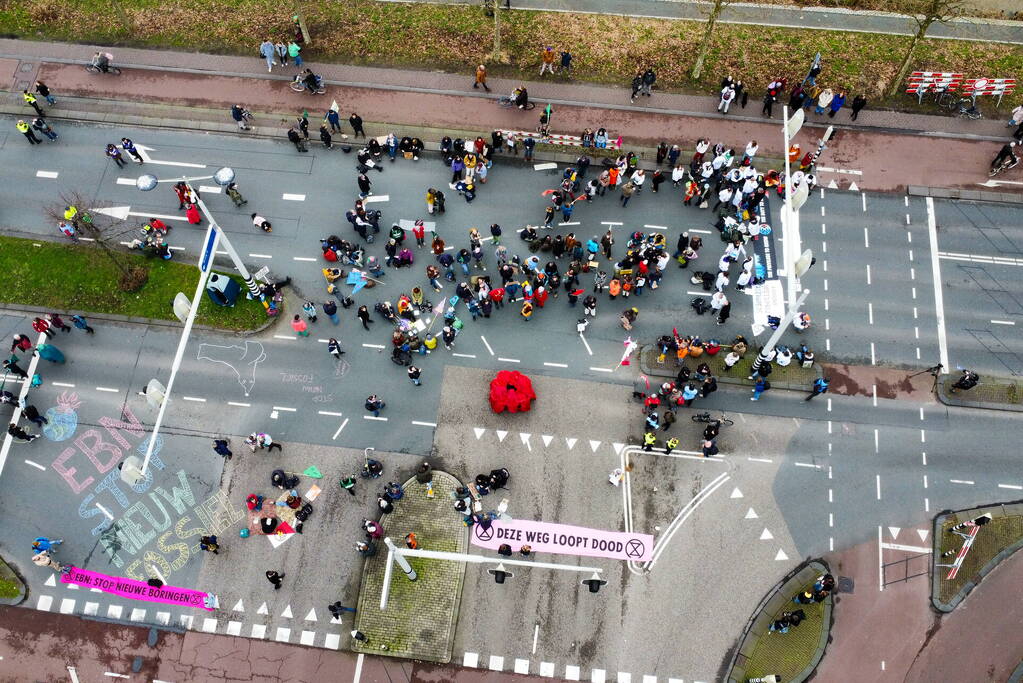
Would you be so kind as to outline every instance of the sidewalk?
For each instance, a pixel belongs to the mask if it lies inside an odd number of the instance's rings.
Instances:
[[[41,76],[59,97],[73,95],[88,99],[57,105],[55,117],[70,103],[86,111],[100,109],[110,123],[164,125],[148,116],[132,119],[133,110],[145,104],[173,105],[179,112],[174,118],[189,120],[194,128],[195,117],[180,114],[180,107],[206,106],[221,122],[213,130],[234,128],[226,109],[238,102],[257,112],[296,113],[305,108],[326,108],[336,99],[345,112],[358,111],[365,121],[390,124],[370,131],[421,129],[427,121],[430,128],[461,131],[470,125],[485,137],[494,129],[532,129],[539,114],[497,107],[491,101],[520,83],[494,78],[492,95],[472,90],[470,75],[311,63],[328,82],[328,95],[318,98],[291,91],[287,83],[293,69],[266,74],[262,60],[248,58],[123,48],[116,51],[115,62],[126,68],[121,78],[88,74],[81,66],[94,51],[94,47],[0,39],[0,75],[6,75],[11,92],[1,103],[0,110],[9,114],[27,115],[19,92]],[[856,190],[895,191],[910,186],[975,188],[987,179],[987,166],[1008,130],[1001,121],[976,121],[867,109],[853,123],[844,115],[834,119],[812,115],[796,141],[813,146],[827,125],[834,125],[837,132],[818,169],[821,185]],[[710,97],[657,92],[641,106],[629,104],[627,90],[574,83],[526,82],[533,100],[554,105],[552,132],[577,134],[584,128],[607,127],[612,134],[622,134],[627,148],[655,146],[659,140],[674,142],[691,149],[697,137],[710,137],[740,148],[751,138],[759,141],[763,157],[781,158],[783,144],[779,119],[760,118],[756,103],[725,117],[716,113],[716,101]],[[1023,186],[1011,185],[998,191],[1023,193]]]
[[[790,6],[766,4],[737,3],[724,6],[718,21],[722,23],[901,35],[914,35],[917,30],[914,18],[904,15],[884,12],[856,11],[839,8]],[[635,17],[679,19],[705,22],[710,3],[685,0],[571,0],[514,0],[513,8],[519,10],[537,10],[607,14]],[[964,17],[944,24],[936,23],[928,30],[928,38],[938,38],[1023,44],[1023,22],[1008,20]],[[442,4],[473,4],[473,0],[420,0],[427,2]]]

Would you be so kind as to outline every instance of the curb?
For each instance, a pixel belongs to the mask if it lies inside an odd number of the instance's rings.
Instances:
[[[742,651],[747,639],[769,603],[780,595],[784,595],[784,590],[791,581],[807,569],[813,569],[813,574],[831,573],[831,569],[823,559],[806,560],[791,571],[780,581],[771,588],[757,606],[745,627],[741,638],[734,648],[727,665],[727,677],[721,676],[729,683],[746,683],[745,670],[740,669],[742,674],[741,678],[735,678],[736,667],[747,659]],[[797,677],[785,683],[799,683],[811,677],[822,659],[830,640],[830,635],[833,624],[834,599],[835,591],[824,601],[824,621],[828,627],[822,630],[816,651],[810,663]]]
[[[660,370],[656,368],[651,369],[644,357],[644,353],[654,345],[640,345],[638,349],[639,366],[642,373],[650,377],[670,378],[674,379],[677,373]],[[714,376],[719,384],[727,384],[748,387],[752,386],[752,382],[743,377],[719,374]],[[808,391],[812,386],[812,381],[810,385],[790,382],[779,382],[771,381],[771,389],[780,389],[803,392]],[[818,378],[824,373],[819,362],[815,362],[811,369]],[[751,347],[747,353],[756,353],[760,350]]]
[[[0,578],[7,580],[16,585],[19,590],[19,595],[14,598],[0,598],[0,604],[4,605],[15,606],[26,600],[27,596],[27,587],[18,574],[7,562],[0,558]]]
[[[971,401],[958,398],[959,394],[952,394],[947,391],[947,386],[953,382],[953,378],[946,375],[939,379],[936,391],[937,400],[943,404],[950,406],[959,407],[1016,412],[1023,412],[1023,403],[1017,404],[988,401]],[[982,386],[982,383],[977,386]]]
[[[928,187],[911,185],[906,188],[909,196],[931,197],[937,199],[953,199],[963,201],[970,201],[994,203],[1000,203],[1023,204],[1023,194],[1016,194],[1005,192]]]
[[[1003,561],[1007,559],[1023,547],[1023,538],[1004,548],[977,572],[975,576],[965,583],[962,589],[946,603],[940,601],[937,571],[945,568],[936,566],[940,556],[943,523],[951,517],[958,519],[973,519],[987,512],[991,513],[996,517],[1023,516],[1023,502],[1014,502],[954,511],[945,511],[935,516],[932,529],[931,594],[931,605],[941,613],[950,613],[963,602],[974,588]]]

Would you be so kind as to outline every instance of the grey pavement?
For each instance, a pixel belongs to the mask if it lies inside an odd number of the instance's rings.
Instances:
[[[735,3],[724,6],[718,21],[723,23],[903,35],[914,35],[918,29],[912,17],[894,13],[774,4]],[[566,0],[515,0],[512,4],[514,10],[536,10],[606,14],[626,16],[705,21],[713,3],[684,0]],[[928,33],[928,38],[938,38],[1019,44],[1023,43],[1023,26],[1020,21],[965,17],[943,24],[934,24]],[[442,4],[474,4],[469,0],[425,0]],[[402,3],[407,0],[391,0]]]

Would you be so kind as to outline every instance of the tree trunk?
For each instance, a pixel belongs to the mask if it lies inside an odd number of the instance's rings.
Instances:
[[[698,80],[701,75],[703,66],[707,55],[715,24],[720,14],[725,3],[725,0],[715,0],[714,6],[709,16],[699,51],[697,59],[693,68],[692,75],[693,80]]]
[[[904,82],[910,69],[910,65],[916,48],[918,44],[924,37],[929,27],[934,20],[932,17],[929,17],[919,24],[919,30],[913,37],[910,45],[889,91],[889,97],[895,97],[904,89]]]
[[[494,18],[494,34],[493,61],[500,63],[501,55],[501,46],[500,23],[499,17],[500,13],[497,4],[498,0],[494,0],[493,10]]]

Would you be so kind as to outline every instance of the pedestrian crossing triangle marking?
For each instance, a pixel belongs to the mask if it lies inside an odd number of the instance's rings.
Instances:
[[[859,189],[855,182],[856,181],[854,181],[850,183],[849,190],[855,192],[859,191]]]
[[[789,559],[782,549],[779,549],[776,555],[775,560],[778,561],[784,561]]]
[[[267,604],[265,602],[261,604],[261,605],[257,610],[257,614],[265,615],[268,614]]]
[[[572,438],[566,437],[566,443],[569,450],[571,450],[577,442],[579,440],[576,438]]]
[[[827,186],[828,189],[838,189],[838,186],[835,180],[831,180]]]
[[[614,449],[616,455],[620,455],[624,447],[624,444],[615,442],[612,445]]]
[[[314,608],[312,608],[306,616],[304,620],[307,621],[317,621],[317,619]]]
[[[743,494],[741,492],[738,488],[739,487],[735,487],[729,497],[732,499],[743,498]]]
[[[929,533],[929,530],[923,529],[917,529],[916,531],[920,537],[921,541],[925,542]]]
[[[597,448],[601,445],[601,441],[590,440],[589,443],[593,452],[596,452]]]
[[[333,617],[329,620],[331,624],[338,624],[342,623],[340,617]]]
[[[44,583],[45,586],[51,587],[55,587],[56,585],[55,578],[53,574],[52,573]]]
[[[520,438],[522,442],[527,448],[530,452],[532,450],[530,441],[531,435],[530,433],[520,433]]]
[[[244,607],[242,599],[239,599],[232,609],[232,611],[241,612],[245,612]]]
[[[281,616],[284,618],[292,618],[293,616],[292,610],[290,605],[287,605],[285,609],[282,613]]]
[[[891,534],[893,539],[896,539],[898,537],[898,533],[902,530],[901,529],[900,527],[889,526],[888,529],[889,530]]]
[[[482,436],[486,431],[486,430],[487,429],[475,427],[474,430],[475,436],[477,440],[480,440]]]
[[[756,519],[758,518],[758,514],[756,513],[752,507],[750,507],[747,512],[745,516],[745,519]]]
[[[774,538],[772,533],[766,528],[765,528],[759,538],[761,540],[771,540]]]
[[[545,447],[548,447],[552,441],[554,437],[551,435],[542,435],[542,439]]]
[[[508,432],[506,431],[500,430],[496,430],[496,433],[500,442],[503,442],[504,438],[507,436]]]

